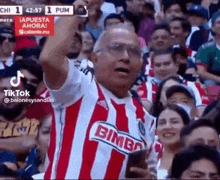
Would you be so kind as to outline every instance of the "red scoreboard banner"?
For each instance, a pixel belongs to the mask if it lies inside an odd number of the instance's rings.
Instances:
[[[54,36],[54,16],[16,16],[15,19],[15,35],[18,36]]]

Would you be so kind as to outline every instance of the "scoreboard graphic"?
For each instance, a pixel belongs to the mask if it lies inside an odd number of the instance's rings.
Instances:
[[[70,6],[71,5],[65,6],[67,5],[58,5],[60,6],[54,5],[50,6],[42,5],[33,5],[15,6],[2,6],[4,5],[0,6],[0,15],[15,15],[30,16],[34,16],[53,15],[58,15],[56,16],[63,15],[74,15],[76,14],[81,16],[86,17],[88,16],[88,12],[86,6],[84,6],[80,7],[76,10],[74,5]]]
[[[86,6],[79,6],[76,10],[74,5],[53,5],[49,6],[45,5],[34,5],[12,6],[2,6],[4,5],[0,6],[0,15],[10,15],[14,16],[15,28],[15,35],[18,36],[53,36],[54,34],[54,29],[55,17],[59,19],[59,16],[70,16],[77,15],[83,17],[87,17],[88,15],[88,11]]]

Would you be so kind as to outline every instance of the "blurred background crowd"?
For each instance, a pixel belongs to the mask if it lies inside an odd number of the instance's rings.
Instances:
[[[86,73],[93,73],[93,64],[90,60],[95,42],[103,31],[119,23],[125,24],[127,28],[136,33],[143,53],[143,66],[138,78],[131,87],[131,91],[151,114],[157,119],[156,135],[154,148],[158,156],[157,179],[173,178],[188,179],[194,178],[203,179],[220,179],[219,137],[220,129],[220,13],[220,0],[93,0],[88,9],[88,16],[86,22],[80,27],[80,31],[75,35],[71,49],[66,56],[75,62],[76,66]],[[36,174],[44,173],[47,162],[46,154],[49,144],[51,124],[53,126],[53,110],[50,102],[33,103],[17,102],[4,103],[5,94],[3,90],[30,90],[30,96],[17,98],[45,99],[51,97],[43,81],[43,72],[38,59],[47,37],[28,37],[24,36],[16,37],[14,33],[14,22],[0,22],[0,179],[32,179]],[[33,4],[47,4],[54,5],[72,4],[74,0],[1,0],[0,5]],[[25,77],[21,79],[20,87],[12,87],[9,82],[11,76],[16,76],[19,69]],[[111,47],[113,53],[119,52],[121,47]],[[0,18],[13,18],[13,16],[1,16]]]

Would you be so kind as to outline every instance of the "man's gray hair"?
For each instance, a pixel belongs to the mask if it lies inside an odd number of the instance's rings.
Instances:
[[[102,40],[107,34],[108,33],[114,29],[122,29],[132,32],[134,32],[124,24],[118,24],[116,25],[115,25],[107,30],[103,31],[97,40],[94,46],[93,51],[95,53],[99,52],[101,50],[101,46]]]
[[[101,49],[101,42],[103,38],[106,34],[106,31],[103,31],[97,40],[94,46],[93,51],[95,53],[99,52]]]

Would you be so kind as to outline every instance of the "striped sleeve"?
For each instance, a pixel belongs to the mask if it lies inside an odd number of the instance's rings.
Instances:
[[[188,80],[187,85],[187,86],[191,87],[194,93],[196,100],[196,106],[200,106],[203,105],[207,106],[209,103],[209,99],[207,95],[207,93],[205,89],[202,85],[201,83],[197,82],[189,82]]]
[[[91,81],[92,83],[92,78],[91,74],[85,73],[82,71],[81,71],[75,66],[74,61],[69,60],[69,65],[68,74],[67,78],[65,82],[61,88],[57,90],[52,90],[48,88],[51,97],[54,101],[52,105],[54,106],[52,107],[68,106],[76,102],[77,101],[85,94],[86,90],[90,89]]]

